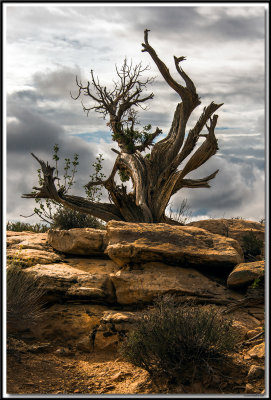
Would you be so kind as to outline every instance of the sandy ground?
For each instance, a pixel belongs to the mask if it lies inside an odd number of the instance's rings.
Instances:
[[[224,361],[218,360],[207,365],[202,369],[195,368],[185,370],[179,381],[171,384],[159,380],[159,387],[150,378],[147,372],[123,360],[116,351],[101,351],[95,350],[89,353],[65,351],[61,348],[55,348],[39,343],[28,343],[15,339],[10,339],[8,346],[7,361],[7,393],[12,394],[115,394],[149,394],[162,393],[167,394],[171,393],[178,394],[202,393],[235,394],[248,392],[245,386],[248,382],[251,386],[249,393],[262,393],[264,389],[264,379],[248,380],[247,375],[250,365],[264,365],[264,360],[246,359],[247,351],[256,343],[240,348],[240,352],[234,354]]]

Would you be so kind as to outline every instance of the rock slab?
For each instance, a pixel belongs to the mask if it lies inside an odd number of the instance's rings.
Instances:
[[[64,253],[78,255],[103,255],[107,244],[106,235],[106,231],[90,228],[74,228],[67,230],[54,230],[52,229],[48,231],[48,242],[54,249]]]
[[[201,267],[228,267],[232,268],[237,264],[243,262],[243,253],[239,244],[236,240],[218,235],[197,227],[191,226],[174,226],[162,223],[157,224],[139,223],[130,223],[119,221],[111,221],[107,223],[108,245],[105,252],[110,258],[120,266],[139,264],[149,262],[163,262],[170,265],[186,267],[200,266]]]
[[[118,303],[124,305],[151,303],[158,295],[163,295],[167,293],[177,294],[176,295],[198,299],[205,301],[217,302],[221,304],[240,299],[242,296],[222,286],[206,277],[198,271],[191,268],[174,267],[158,262],[151,262],[143,265],[141,269],[131,271],[122,269],[115,273],[111,273],[110,276],[114,286]]]
[[[258,222],[240,219],[209,219],[207,220],[195,221],[186,225],[189,226],[194,226],[202,228],[207,230],[213,233],[232,238],[238,241],[243,250],[245,249],[244,237],[252,233],[259,240],[263,243],[262,253],[264,252],[265,230],[265,226]]]

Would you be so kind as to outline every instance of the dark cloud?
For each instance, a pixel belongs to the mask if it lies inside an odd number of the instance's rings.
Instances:
[[[37,93],[40,93],[48,98],[52,98],[57,99],[66,97],[70,96],[70,92],[76,88],[75,80],[77,75],[80,82],[81,76],[81,72],[79,67],[73,68],[64,67],[60,67],[52,71],[48,71],[47,74],[36,72],[33,77],[33,85],[36,89]],[[78,92],[73,94],[75,96],[79,93]]]
[[[185,197],[194,216],[203,214],[204,216],[221,217],[224,215],[229,218],[238,215],[242,215],[249,218],[260,218],[263,211],[262,206],[264,190],[264,176],[257,166],[249,161],[244,161],[240,163],[234,163],[230,160],[218,156],[214,156],[205,164],[201,168],[188,175],[192,178],[201,178],[211,173],[217,169],[220,170],[214,179],[210,181],[211,188],[193,189],[183,189],[173,196],[173,203],[176,208]],[[254,214],[246,214],[249,209],[253,210]]]
[[[115,18],[120,17],[129,30],[142,31],[147,28],[156,32],[156,36],[159,40],[164,39],[168,40],[169,38],[176,37],[203,41],[209,39],[216,41],[227,40],[244,40],[255,39],[264,37],[264,26],[263,22],[264,12],[259,15],[250,15],[249,10],[243,7],[241,15],[230,15],[228,7],[214,7],[205,15],[200,12],[203,7],[184,6],[186,7],[142,7],[138,6],[131,9],[130,7],[120,7],[115,13]],[[109,13],[110,9],[105,8],[105,12]]]
[[[187,129],[193,127],[204,107],[212,101],[225,104],[219,111],[217,136],[219,140],[219,153],[191,175],[201,179],[220,167],[219,175],[211,182],[211,189],[181,190],[172,200],[177,205],[183,197],[187,197],[195,215],[220,215],[232,212],[247,216],[260,214],[263,208],[264,130],[264,72],[263,68],[264,22],[263,7],[256,13],[252,7],[222,7],[134,6],[108,7],[100,5],[92,7],[52,7],[48,5],[44,7],[8,7],[8,43],[22,54],[29,51],[30,57],[20,63],[31,72],[20,80],[23,88],[12,92],[8,97],[7,150],[7,199],[8,215],[18,219],[20,214],[24,214],[33,209],[34,201],[20,199],[21,193],[28,193],[36,182],[37,163],[28,153],[33,152],[45,160],[52,162],[52,148],[56,142],[60,145],[62,159],[77,153],[80,161],[74,193],[83,194],[82,185],[86,183],[97,153],[104,153],[104,172],[108,177],[116,155],[111,152],[112,144],[101,141],[106,132],[106,122],[93,112],[86,118],[79,100],[73,101],[70,96],[70,91],[76,95],[75,75],[80,76],[84,82],[88,77],[84,75],[90,65],[101,79],[108,82],[110,69],[114,75],[114,63],[119,64],[126,51],[135,50],[135,57],[142,55],[142,59],[151,65],[150,75],[158,75],[150,89],[155,95],[147,110],[139,113],[141,125],[151,124],[163,128],[164,134],[168,132],[179,97],[163,80],[148,54],[140,52],[144,28],[151,29],[150,42],[168,66],[174,78],[182,82],[174,67],[172,54],[189,56],[185,70],[195,83],[202,103],[191,116]],[[258,60],[255,56],[255,49],[260,52]],[[193,56],[199,60],[199,65],[193,61]],[[214,59],[209,59],[208,48]],[[224,47],[227,51],[225,56],[221,51]],[[46,65],[37,65],[41,59]],[[251,59],[249,51],[250,47],[253,52]],[[36,61],[37,69],[31,67]],[[239,55],[239,45],[243,47]],[[226,137],[236,133],[236,137]],[[221,65],[220,56],[225,62]],[[247,133],[246,137],[237,135]],[[258,137],[249,135],[259,133]],[[39,57],[44,52],[45,58]]]

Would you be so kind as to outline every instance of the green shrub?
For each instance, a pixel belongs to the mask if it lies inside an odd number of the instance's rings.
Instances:
[[[67,208],[51,199],[35,198],[36,206],[31,215],[25,217],[27,218],[35,215],[48,224],[52,228],[66,229],[90,227],[103,229],[103,225],[99,220],[92,216]],[[64,165],[64,174],[60,175],[59,166],[60,162],[59,151],[60,149],[58,144],[55,144],[53,148],[53,157],[55,172],[56,189],[63,195],[67,195],[74,184],[77,171],[77,167],[79,164],[79,158],[78,154],[74,154],[73,161],[69,158],[65,158]],[[101,185],[95,184],[99,181],[102,181],[105,177],[102,171],[102,163],[104,160],[101,153],[96,157],[96,161],[92,164],[93,172],[90,176],[90,183],[84,186],[87,199],[93,202],[99,202],[102,196]],[[40,188],[44,183],[44,177],[42,177],[41,167],[37,171],[37,176]],[[33,193],[38,190],[36,188]]]
[[[24,223],[19,221],[15,222],[10,222],[8,221],[6,225],[6,230],[9,231],[17,231],[15,232],[29,231],[37,233],[43,233],[47,231],[48,231],[49,228],[48,225],[43,224],[39,223],[34,224]]]
[[[53,216],[52,221],[51,228],[55,228],[67,230],[73,228],[88,228],[105,229],[105,225],[96,218],[89,215],[81,213],[71,209],[63,208],[58,208],[58,209]]]
[[[243,248],[245,260],[248,261],[253,260],[255,256],[256,256],[260,255],[263,247],[263,241],[257,238],[257,236],[251,230],[249,233],[243,236]]]
[[[13,264],[7,267],[6,277],[7,313],[8,334],[9,332],[9,326],[12,326],[12,330],[18,331],[23,327],[28,327],[34,324],[36,324],[43,314],[44,310],[43,311],[44,304],[41,297],[44,295],[45,291],[39,280],[35,277],[26,273],[20,268]]]
[[[232,326],[232,321],[224,317],[212,307],[207,308],[189,303],[178,305],[173,296],[166,296],[157,300],[154,307],[145,312],[135,325],[134,330],[129,333],[128,337],[124,340],[120,346],[120,353],[127,361],[148,371],[152,377],[163,376],[172,379],[176,379],[182,371],[192,364],[199,366],[207,362],[212,359],[220,357],[233,350],[236,343],[239,339],[238,335]]]

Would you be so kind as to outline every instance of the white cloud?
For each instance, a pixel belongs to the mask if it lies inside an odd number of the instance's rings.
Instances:
[[[202,103],[191,116],[187,128],[192,128],[204,107],[212,101],[225,104],[218,110],[217,136],[220,148],[219,154],[200,173],[200,177],[207,175],[220,166],[221,170],[212,184],[212,189],[199,189],[180,192],[176,201],[184,195],[189,198],[194,209],[202,218],[201,207],[209,215],[214,212],[218,215],[236,213],[247,217],[262,216],[263,208],[264,93],[264,7],[234,7],[216,6],[200,7],[158,6],[150,7],[142,5],[126,6],[64,6],[48,4],[32,6],[7,5],[7,42],[5,48],[5,81],[8,94],[8,167],[8,197],[12,196],[8,211],[9,218],[19,218],[18,211],[29,201],[20,199],[23,184],[29,186],[35,163],[28,154],[32,150],[47,158],[54,143],[59,142],[69,156],[76,151],[81,153],[82,165],[77,183],[85,184],[88,176],[86,170],[100,152],[105,155],[105,170],[108,175],[116,155],[110,150],[112,145],[105,121],[92,111],[88,117],[84,114],[79,100],[75,101],[70,98],[70,90],[76,94],[75,74],[88,80],[91,67],[105,85],[110,85],[115,74],[115,64],[120,65],[125,56],[136,64],[140,61],[151,66],[150,76],[156,75],[157,79],[150,89],[156,96],[149,103],[149,109],[139,115],[142,125],[150,123],[163,129],[164,134],[168,132],[176,105],[180,99],[162,80],[159,72],[148,54],[140,52],[145,27],[151,28],[150,41],[175,78],[180,79],[174,67],[173,55],[188,57],[182,66],[195,83]],[[90,134],[87,142],[83,140],[84,134]]]

